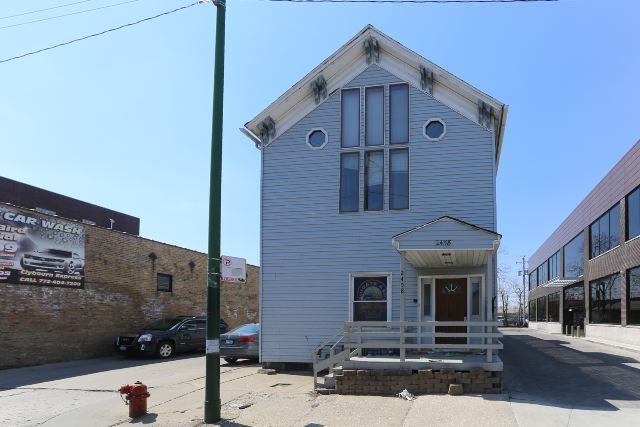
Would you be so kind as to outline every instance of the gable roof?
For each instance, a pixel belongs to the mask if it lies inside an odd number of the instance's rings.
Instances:
[[[488,128],[495,132],[496,154],[496,166],[499,160],[507,114],[508,106],[486,94],[404,46],[371,25],[367,25],[349,41],[300,80],[255,117],[249,121],[241,131],[259,145],[262,122],[273,120],[276,126],[270,139],[275,139],[318,106],[314,98],[312,83],[322,76],[326,82],[328,94],[342,87],[370,66],[364,44],[370,37],[377,40],[379,48],[379,59],[374,63],[384,69],[417,88],[421,87],[421,66],[433,73],[431,96],[474,122],[481,124],[481,111],[483,103],[490,113]]]
[[[497,249],[502,236],[498,233],[469,223],[450,216],[443,216],[436,219],[393,236],[392,244],[398,251],[415,250],[476,250],[480,249],[489,250]],[[442,242],[442,245],[437,242]]]

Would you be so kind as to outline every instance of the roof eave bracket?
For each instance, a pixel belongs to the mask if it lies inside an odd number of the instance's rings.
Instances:
[[[363,43],[365,51],[366,59],[367,64],[379,63],[380,59],[380,50],[378,40],[371,36],[366,39]]]

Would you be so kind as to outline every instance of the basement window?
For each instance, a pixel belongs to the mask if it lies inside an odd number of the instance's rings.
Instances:
[[[162,292],[172,292],[172,275],[160,273],[158,273],[157,276],[157,291]]]

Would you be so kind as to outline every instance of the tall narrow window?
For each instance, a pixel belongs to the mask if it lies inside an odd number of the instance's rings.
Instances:
[[[405,84],[401,84],[399,85],[392,85],[389,87],[390,143],[392,144],[409,143],[409,87]]]
[[[621,297],[620,274],[615,274],[591,282],[589,283],[590,291],[590,305],[589,303],[590,314],[589,319],[590,323],[621,324]]]
[[[358,147],[360,144],[359,140],[360,134],[360,89],[350,89],[346,90],[342,90],[341,121],[341,145],[343,148]]]
[[[548,322],[558,322],[559,320],[560,296],[560,292],[556,292],[548,295]]]
[[[628,301],[627,308],[628,312],[627,319],[627,323],[636,325],[640,324],[640,267],[636,267],[627,271],[627,277],[628,282],[627,295]]]
[[[371,87],[365,89],[365,145],[370,146],[384,145],[384,87]]]
[[[431,283],[427,282],[423,282],[423,316],[431,316]]]
[[[620,244],[620,209],[619,204],[617,204],[603,215],[590,226],[590,252],[591,258],[595,257],[611,249]]]
[[[354,152],[352,153],[341,153],[341,160],[340,193],[340,212],[357,212],[359,207],[359,152]]]
[[[584,236],[582,232],[571,241],[565,245],[563,249],[564,253],[563,265],[564,271],[564,277],[578,277],[583,275],[584,265]]]
[[[479,315],[480,313],[480,284],[478,281],[474,281],[473,283],[472,281],[472,304],[471,302],[472,310],[472,315]]]
[[[365,210],[383,210],[384,179],[384,151],[380,150],[381,151],[367,151],[365,154],[365,193],[364,197]]]
[[[389,208],[393,210],[409,208],[409,149],[389,150],[389,166],[390,170],[389,179],[390,195]]]
[[[627,239],[631,239],[635,237],[640,235],[640,187],[631,192],[627,197],[626,208]]]
[[[545,297],[539,297],[538,299],[537,297],[536,312],[537,310],[536,317],[538,322],[546,322],[547,320],[547,307],[546,303],[547,298]]]

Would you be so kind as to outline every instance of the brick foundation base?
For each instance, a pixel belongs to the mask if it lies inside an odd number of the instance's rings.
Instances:
[[[502,372],[493,372],[475,368],[470,371],[456,371],[452,369],[433,370],[427,369],[417,371],[390,369],[346,370],[335,370],[336,390],[337,394],[367,395],[394,395],[405,389],[414,394],[448,393],[449,384],[461,384],[465,393],[500,393],[502,389]]]

